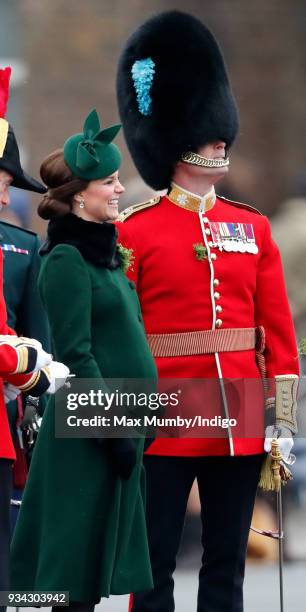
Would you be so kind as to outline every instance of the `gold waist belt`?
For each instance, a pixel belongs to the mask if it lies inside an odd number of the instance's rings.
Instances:
[[[154,357],[170,357],[196,355],[232,351],[241,351],[255,349],[256,332],[255,328],[229,328],[220,330],[204,330],[180,333],[152,334],[147,335],[148,342],[152,353]]]

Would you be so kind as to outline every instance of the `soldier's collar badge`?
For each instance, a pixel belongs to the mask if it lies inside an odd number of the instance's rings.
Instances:
[[[181,187],[174,183],[171,183],[171,188],[169,193],[167,196],[170,201],[180,207],[190,211],[199,213],[201,211],[205,212],[213,208],[215,204],[216,200],[216,195],[214,187],[206,194],[202,197],[187,190]]]

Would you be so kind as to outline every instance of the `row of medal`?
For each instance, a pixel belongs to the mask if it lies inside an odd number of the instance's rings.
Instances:
[[[258,247],[256,243],[253,226],[251,223],[215,222],[210,221],[209,224],[212,238],[213,246],[218,248],[222,251],[257,254],[258,252]]]
[[[2,250],[3,251],[9,251],[17,253],[25,254],[29,255],[29,251],[25,249],[22,249],[11,244],[1,244],[0,247]]]

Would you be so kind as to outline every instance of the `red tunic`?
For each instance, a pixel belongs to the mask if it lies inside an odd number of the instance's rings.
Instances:
[[[128,273],[136,284],[147,334],[175,333],[220,328],[252,328],[263,325],[267,341],[265,353],[267,377],[272,378],[280,374],[299,374],[297,349],[294,330],[286,293],[279,250],[272,239],[268,219],[253,208],[217,197],[214,206],[202,214],[202,221],[199,212],[186,209],[174,203],[165,196],[157,204],[134,213],[122,223],[118,223],[119,242],[132,249],[135,259]],[[260,375],[254,349],[241,351],[223,352],[218,353],[219,368],[214,354],[156,358],[159,376],[163,378],[188,378],[259,379]],[[148,450],[149,454],[170,455],[221,455],[230,453],[229,439],[187,438],[181,439],[157,439]],[[252,226],[258,252],[230,252],[213,245],[210,221],[227,224],[234,223],[244,224],[244,228]],[[233,438],[232,454],[243,455],[263,452],[263,438]],[[197,260],[193,245],[200,243],[208,247],[209,257],[201,261]],[[259,411],[256,417],[261,423],[263,416],[262,404],[256,407],[251,399],[244,407],[247,416],[248,409]]]

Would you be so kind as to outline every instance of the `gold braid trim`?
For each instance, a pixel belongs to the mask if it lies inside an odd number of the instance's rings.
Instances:
[[[216,200],[216,196],[215,192],[214,187],[206,194],[202,197],[196,194],[190,192],[186,190],[172,182],[171,185],[171,189],[167,197],[170,201],[180,207],[190,211],[199,213],[200,209],[207,211],[213,208],[215,204]]]
[[[22,385],[18,385],[18,388],[23,392],[27,392],[31,390],[38,382],[41,376],[41,371],[37,371],[39,372],[34,372],[31,377],[27,382]]]
[[[28,352],[28,348],[22,344],[21,345],[20,347],[16,346],[16,350],[18,358],[18,362],[17,367],[14,373],[14,374],[23,373],[27,371],[28,367],[28,356],[29,358]]]
[[[28,362],[29,358],[28,349],[25,345],[24,340],[16,336],[4,335],[0,335],[0,345],[5,345],[9,346],[15,350],[17,357],[17,364],[16,369],[11,374],[17,374],[26,372],[28,368]]]
[[[293,433],[297,433],[297,395],[299,376],[292,374],[280,375],[275,376],[276,386],[276,424],[285,426]]]
[[[145,209],[153,206],[159,203],[162,197],[158,196],[154,198],[153,198],[148,201],[141,203],[133,205],[123,210],[120,214],[118,218],[118,221],[123,222],[136,212],[139,212]]]

